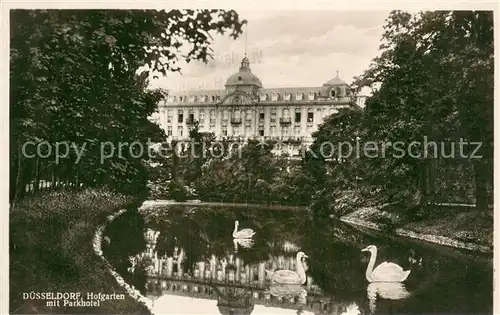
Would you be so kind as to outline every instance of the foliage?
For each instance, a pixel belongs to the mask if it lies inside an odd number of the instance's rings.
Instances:
[[[383,35],[380,56],[374,59],[372,65],[352,84],[355,90],[365,86],[371,87],[374,93],[367,101],[365,111],[343,111],[327,119],[317,132],[311,150],[309,165],[316,165],[311,169],[324,169],[330,176],[315,181],[319,192],[313,199],[312,208],[318,217],[323,217],[329,213],[340,215],[349,210],[343,208],[340,195],[349,195],[346,191],[354,192],[357,197],[351,196],[351,203],[357,199],[358,206],[375,201],[379,203],[392,202],[402,203],[404,207],[418,211],[418,207],[428,202],[461,202],[470,203],[470,192],[475,190],[475,201],[479,209],[484,209],[487,203],[491,203],[492,170],[493,82],[493,28],[491,12],[421,12],[412,16],[407,12],[395,11],[388,17]],[[457,145],[461,139],[484,143],[479,153],[483,159],[467,159],[459,156],[457,147],[454,159],[439,158],[439,155],[449,154],[451,145]],[[421,157],[412,157],[407,149],[411,141],[419,141],[424,147],[427,140],[437,142],[437,155],[431,146],[418,148],[411,153]],[[350,143],[352,147],[359,145],[360,150],[347,157],[345,152],[338,152],[339,143]],[[337,143],[337,152],[324,151],[324,143]],[[395,148],[398,141],[404,146],[403,154]],[[376,148],[368,151],[368,142],[376,143]],[[464,154],[470,154],[473,147],[465,148]],[[329,162],[324,159],[325,155],[334,159]]]
[[[378,140],[403,141],[408,144],[411,140],[424,141],[424,136],[440,143],[457,143],[461,138],[476,142],[482,142],[483,146],[480,152],[484,159],[469,160],[475,171],[476,204],[482,209],[488,202],[485,189],[492,182],[487,173],[491,174],[492,161],[493,87],[493,31],[492,12],[458,11],[421,12],[413,16],[405,12],[395,11],[389,16],[383,37],[382,54],[365,73],[362,79],[373,84],[381,81],[381,87],[367,103],[367,128],[370,135]],[[435,162],[430,159],[417,159],[406,156],[399,159],[391,158],[372,160],[374,169],[381,170],[373,173],[378,180],[392,183],[391,190],[395,192],[402,187],[407,187],[422,195],[427,195],[433,191],[428,174],[435,172],[431,168]],[[470,148],[464,151],[470,153]]]
[[[183,180],[176,178],[172,180],[171,180],[167,187],[168,195],[171,198],[176,201],[185,201],[188,199],[189,193]]]
[[[11,188],[11,198],[21,199],[26,182],[40,179],[72,181],[90,186],[107,186],[116,190],[137,195],[144,193],[147,180],[147,170],[142,161],[148,140],[155,142],[165,139],[165,135],[161,129],[147,119],[156,109],[159,100],[165,96],[163,91],[146,90],[149,74],[156,73],[165,75],[169,72],[181,71],[177,65],[178,59],[207,61],[211,56],[211,32],[224,33],[228,31],[234,39],[241,33],[242,22],[235,11],[215,10],[87,10],[12,10],[11,15],[10,101],[11,105]],[[67,157],[56,163],[54,150],[42,153],[49,155],[46,159],[39,158],[27,159],[21,151],[26,141],[57,143],[67,141],[85,149],[80,161],[73,149],[68,152]],[[140,149],[131,145],[135,140],[142,144],[142,155]],[[103,143],[110,157],[103,160]],[[187,45],[188,53],[182,56],[181,48]],[[144,65],[147,70],[138,72]]]
[[[62,191],[24,199],[10,210],[10,307],[12,312],[17,308],[19,313],[50,313],[44,302],[41,306],[35,301],[22,300],[22,292],[100,292],[125,294],[126,298],[118,303],[101,303],[100,308],[84,308],[59,309],[63,313],[127,313],[132,312],[149,313],[147,309],[129,297],[108,272],[106,267],[100,258],[95,255],[92,246],[93,237],[97,226],[103,223],[107,216],[120,209],[136,203],[129,197],[107,191],[89,189],[78,193]],[[113,241],[117,244],[129,242],[132,238],[128,237]]]

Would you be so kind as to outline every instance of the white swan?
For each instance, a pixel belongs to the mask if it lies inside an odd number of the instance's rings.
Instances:
[[[394,263],[384,261],[384,262],[374,269],[373,270],[375,262],[377,253],[377,248],[375,245],[371,245],[361,250],[364,251],[368,251],[372,254],[366,270],[366,279],[370,282],[401,282],[405,281],[412,270],[404,271],[402,267]]]
[[[271,284],[303,284],[307,281],[305,270],[302,262],[302,258],[309,258],[306,254],[302,252],[298,252],[296,256],[296,271],[286,270],[282,270],[271,272],[266,270],[271,279]]]
[[[238,221],[235,221],[235,225],[233,233],[233,238],[240,239],[247,239],[253,237],[253,235],[256,233],[251,229],[245,229],[238,231],[238,227],[239,223]]]

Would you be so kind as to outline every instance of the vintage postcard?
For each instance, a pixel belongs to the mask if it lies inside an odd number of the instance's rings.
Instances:
[[[369,314],[493,314],[494,172],[494,90],[496,4],[434,8],[388,4],[373,5],[303,2],[292,7],[283,2],[191,4],[178,2],[136,3],[6,3],[3,8],[5,80],[2,86],[9,109],[9,201],[4,258],[9,267],[4,280],[5,313],[15,314],[304,314],[360,315]]]

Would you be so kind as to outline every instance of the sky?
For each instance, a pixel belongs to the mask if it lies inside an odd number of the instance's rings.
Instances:
[[[320,86],[337,75],[337,71],[343,80],[350,83],[368,67],[372,59],[377,56],[384,23],[390,11],[297,11],[248,11],[238,10],[240,17],[249,21],[244,34],[235,40],[226,35],[213,35],[214,60],[207,65],[199,62],[181,65],[183,74],[169,74],[168,78],[160,77],[151,83],[151,87],[160,87],[174,91],[222,88],[227,78],[238,70],[246,49],[252,72],[259,77],[263,84],[264,88]]]

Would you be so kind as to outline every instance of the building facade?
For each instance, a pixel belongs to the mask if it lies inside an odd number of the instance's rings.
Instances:
[[[348,84],[337,76],[318,87],[286,88],[265,89],[259,78],[251,71],[249,58],[243,57],[239,71],[228,77],[224,90],[202,90],[187,92],[170,92],[168,97],[162,101],[159,107],[159,111],[151,118],[164,129],[169,140],[185,141],[189,139],[189,130],[197,123],[200,131],[214,134],[216,138],[220,140],[224,139],[238,141],[244,141],[249,138],[269,140],[276,140],[282,143],[307,145],[313,142],[311,135],[328,116],[337,113],[340,108],[361,108],[364,104],[365,97],[352,95]]]

